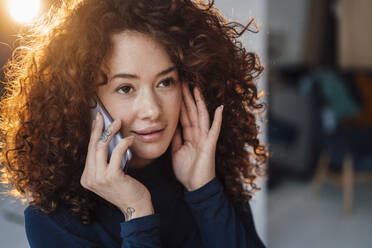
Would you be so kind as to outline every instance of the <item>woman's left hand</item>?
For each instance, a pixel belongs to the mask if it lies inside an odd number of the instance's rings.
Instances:
[[[184,143],[182,142],[181,131],[177,128],[172,141],[172,159],[173,169],[176,177],[185,187],[188,191],[192,191],[201,187],[210,181],[215,177],[215,156],[216,146],[221,127],[223,106],[219,106],[214,113],[214,118],[211,128],[210,125],[209,114],[203,97],[199,88],[195,86],[194,90],[195,102],[187,84],[183,82],[182,87],[183,97],[180,115],[180,121],[182,126]]]

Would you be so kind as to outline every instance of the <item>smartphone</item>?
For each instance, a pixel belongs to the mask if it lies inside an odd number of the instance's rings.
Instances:
[[[92,109],[91,112],[91,117],[93,121],[96,117],[96,114],[98,110],[101,114],[102,114],[104,122],[104,130],[114,121],[98,97],[96,97],[97,101],[97,105],[96,108]],[[119,142],[123,138],[119,130],[118,132],[114,134],[109,145],[108,154],[108,162],[110,158],[114,148]],[[128,148],[124,155],[122,160],[121,163],[121,169],[126,173],[128,168],[127,164],[132,158],[132,153],[130,149]]]

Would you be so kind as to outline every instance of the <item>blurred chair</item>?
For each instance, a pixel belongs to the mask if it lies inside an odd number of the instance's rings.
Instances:
[[[353,200],[354,184],[364,182],[372,182],[372,128],[360,127],[355,125],[343,126],[339,125],[342,119],[351,119],[359,114],[360,108],[353,98],[341,77],[331,71],[317,71],[313,76],[322,97],[328,107],[333,113],[334,122],[330,121],[331,115],[324,115],[322,121],[322,128],[320,140],[321,152],[316,166],[316,170],[312,184],[312,188],[313,192],[319,192],[322,183],[326,181],[341,186],[343,190],[343,205],[345,214],[351,213],[353,208]],[[335,123],[335,125],[329,125],[329,123]]]

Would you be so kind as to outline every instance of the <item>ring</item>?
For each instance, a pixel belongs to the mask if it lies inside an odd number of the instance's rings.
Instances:
[[[103,143],[107,142],[108,139],[111,134],[111,132],[108,128],[106,129],[105,129],[101,136],[99,140],[100,141],[105,142]]]

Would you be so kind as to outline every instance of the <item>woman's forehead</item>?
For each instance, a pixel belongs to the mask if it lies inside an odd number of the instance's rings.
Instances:
[[[164,46],[148,35],[131,31],[123,31],[112,36],[113,48],[110,54],[107,58],[107,65],[109,68],[111,74],[121,73],[141,75],[139,74],[157,74],[162,71],[174,66]]]

